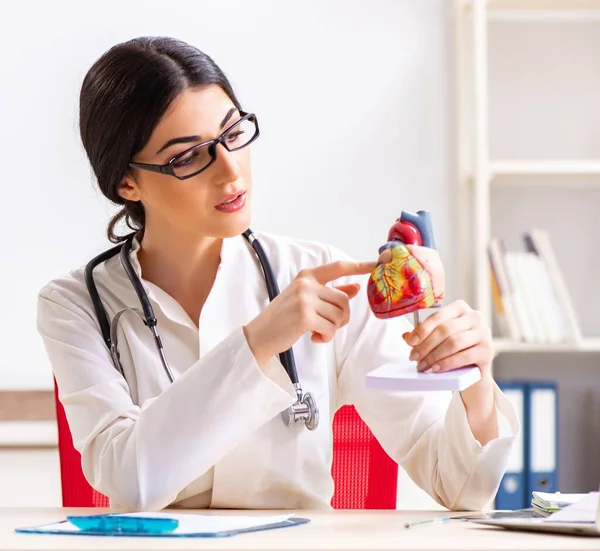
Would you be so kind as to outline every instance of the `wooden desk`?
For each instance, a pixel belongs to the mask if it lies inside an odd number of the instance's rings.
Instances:
[[[43,550],[47,551],[92,550],[164,550],[193,549],[200,550],[323,551],[385,551],[389,550],[418,551],[462,550],[499,551],[600,550],[600,539],[595,538],[513,532],[471,524],[461,520],[453,520],[448,523],[404,530],[403,523],[409,519],[429,518],[441,513],[393,511],[304,511],[295,513],[311,519],[311,523],[291,528],[244,534],[228,538],[216,539],[138,538],[120,538],[15,534],[14,528],[55,522],[64,519],[67,514],[92,514],[107,511],[98,509],[22,508],[0,509],[0,551]],[[220,514],[232,514],[232,512],[209,511]],[[256,514],[275,514],[271,511]],[[243,514],[252,514],[244,510]],[[459,512],[451,516],[460,516]]]

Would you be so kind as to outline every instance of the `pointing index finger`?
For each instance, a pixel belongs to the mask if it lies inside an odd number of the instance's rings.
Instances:
[[[312,269],[312,275],[318,282],[323,284],[345,276],[369,274],[377,265],[377,262],[363,262],[341,261],[336,261],[331,263],[322,265]]]

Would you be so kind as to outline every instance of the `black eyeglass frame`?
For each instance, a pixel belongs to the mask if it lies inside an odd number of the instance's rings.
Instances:
[[[167,163],[162,165],[156,164],[141,163],[132,161],[128,162],[130,167],[168,175],[172,176],[180,180],[184,180],[193,177],[209,168],[217,159],[216,148],[219,143],[223,145],[229,152],[237,151],[246,147],[256,140],[260,134],[259,126],[256,115],[253,113],[240,112],[241,118],[225,130],[215,139],[197,144],[187,149],[174,157]],[[208,151],[211,158],[210,162],[201,169],[189,175],[183,176],[178,176],[175,172],[173,165],[179,160],[194,150],[208,145]],[[256,128],[255,133],[249,141],[242,146],[233,149],[229,147],[225,141],[227,135],[245,120],[249,120],[253,122]]]

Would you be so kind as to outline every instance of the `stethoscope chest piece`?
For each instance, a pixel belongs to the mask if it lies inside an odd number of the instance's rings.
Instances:
[[[319,423],[319,410],[314,397],[309,391],[300,396],[298,392],[298,398],[295,404],[294,404],[282,412],[283,423],[289,428],[293,423],[304,422],[305,426],[311,431],[316,429]]]

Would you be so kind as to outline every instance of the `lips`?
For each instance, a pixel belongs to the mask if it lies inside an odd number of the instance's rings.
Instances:
[[[240,190],[238,191],[228,195],[219,203],[215,205],[215,209],[232,203],[241,196],[245,194],[245,190]]]
[[[230,194],[223,198],[223,200],[214,207],[216,211],[226,214],[232,214],[243,210],[246,204],[246,191],[240,191]]]

